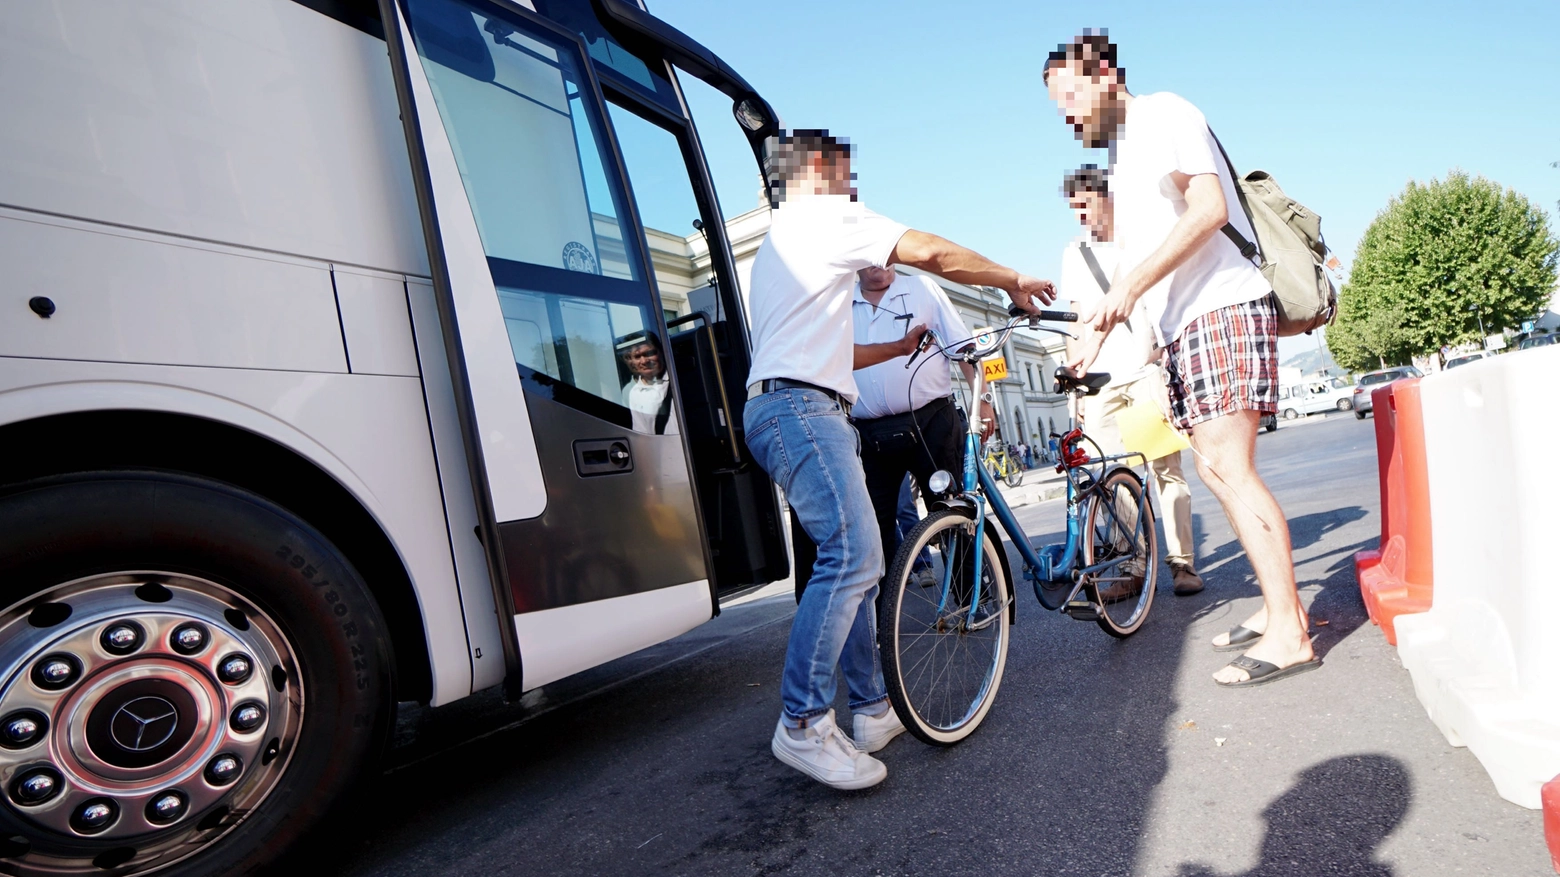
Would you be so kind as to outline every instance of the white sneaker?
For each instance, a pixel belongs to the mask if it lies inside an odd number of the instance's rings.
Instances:
[[[793,739],[782,721],[778,722],[772,741],[772,753],[782,762],[833,788],[845,790],[863,789],[875,785],[887,777],[887,768],[883,763],[856,748],[836,725],[833,710],[811,722],[805,730],[804,740]]]
[[[854,741],[857,748],[864,753],[872,753],[881,750],[894,738],[906,730],[891,705],[885,712],[875,717],[859,713],[853,716],[854,732]]]

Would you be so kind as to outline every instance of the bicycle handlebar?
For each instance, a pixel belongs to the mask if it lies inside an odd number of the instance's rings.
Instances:
[[[1018,318],[1027,318],[1033,321],[1077,322],[1080,318],[1076,312],[1064,311],[1043,310],[1036,313],[1032,313],[1023,309],[1016,305],[1011,305],[1008,310],[1009,317]]]

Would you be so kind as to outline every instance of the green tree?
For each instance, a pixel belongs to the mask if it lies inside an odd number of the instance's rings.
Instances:
[[[1327,332],[1327,346],[1337,363],[1354,372],[1367,371],[1392,365],[1407,364],[1413,355],[1409,335],[1404,326],[1406,320],[1405,311],[1399,306],[1389,306],[1357,316],[1351,315],[1347,320],[1341,312],[1338,320]],[[1341,308],[1347,309],[1357,304],[1357,297],[1350,297],[1341,304]]]
[[[1543,311],[1555,287],[1560,243],[1550,231],[1547,213],[1524,197],[1489,180],[1453,170],[1444,181],[1412,182],[1380,212],[1362,237],[1347,283],[1340,292],[1340,314],[1329,335],[1336,359],[1348,368],[1405,362],[1411,355],[1427,355],[1443,346],[1478,340],[1481,330],[1491,334],[1515,327]]]

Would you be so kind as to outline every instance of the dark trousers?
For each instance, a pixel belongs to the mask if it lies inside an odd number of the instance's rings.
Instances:
[[[873,419],[856,419],[852,421],[861,436],[862,462],[867,488],[878,522],[885,557],[885,573],[892,564],[898,545],[896,518],[900,490],[907,473],[915,478],[924,496],[930,496],[926,479],[939,468],[948,471],[961,484],[966,420],[949,399],[938,399],[911,413]],[[816,558],[816,548],[792,513],[791,521],[797,600],[801,598]]]

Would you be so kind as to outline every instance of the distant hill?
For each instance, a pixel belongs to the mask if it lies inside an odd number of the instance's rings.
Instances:
[[[1282,362],[1281,365],[1300,369],[1302,374],[1308,375],[1326,368],[1331,374],[1343,374],[1347,371],[1341,367],[1331,358],[1330,354],[1312,348],[1297,354]]]

